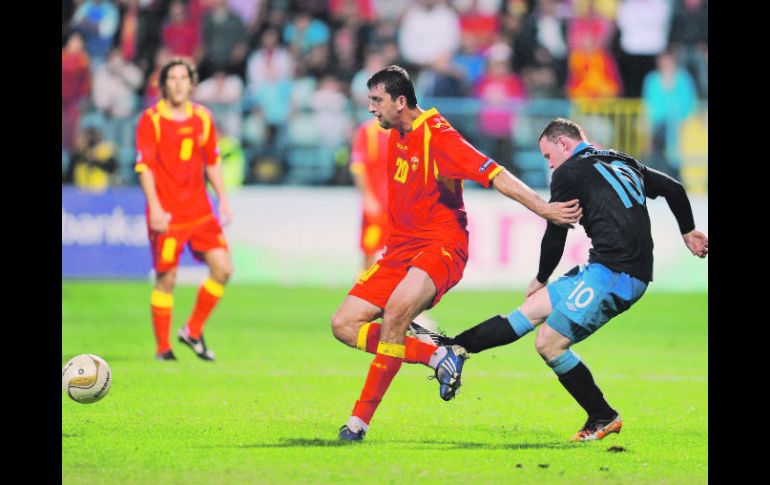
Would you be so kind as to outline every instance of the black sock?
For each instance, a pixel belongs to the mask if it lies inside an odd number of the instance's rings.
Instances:
[[[605,400],[601,391],[595,383],[589,369],[581,361],[575,367],[564,374],[558,377],[559,381],[572,396],[588,414],[590,417],[603,420],[612,419],[618,414]]]
[[[491,348],[507,344],[515,341],[520,338],[513,329],[509,321],[505,316],[497,315],[455,336],[452,343],[463,346],[468,352],[475,353]]]

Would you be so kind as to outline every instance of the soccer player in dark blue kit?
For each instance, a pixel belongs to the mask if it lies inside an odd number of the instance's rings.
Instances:
[[[588,420],[571,440],[587,441],[600,439],[610,433],[619,433],[623,424],[619,413],[608,404],[588,368],[570,348],[595,332],[613,317],[625,311],[641,298],[652,278],[653,248],[646,198],[664,197],[676,219],[685,244],[694,255],[704,259],[708,252],[708,237],[695,228],[691,206],[683,186],[677,181],[642,164],[628,155],[612,150],[601,150],[589,144],[581,127],[572,121],[559,118],[550,122],[539,137],[540,150],[554,171],[551,184],[551,202],[578,199],[584,212],[580,221],[593,244],[588,263],[574,268],[552,283],[547,283],[563,254],[568,228],[549,223],[542,240],[538,275],[527,286],[525,302],[508,316],[497,315],[451,338],[444,337],[442,344],[460,345],[471,353],[514,342],[538,326],[535,346],[537,351],[558,376],[559,381],[588,414]]]

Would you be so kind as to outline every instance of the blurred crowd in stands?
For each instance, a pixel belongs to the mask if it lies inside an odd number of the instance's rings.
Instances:
[[[678,176],[677,147],[682,124],[708,101],[708,2],[704,0],[62,0],[62,182],[88,187],[136,184],[133,168],[135,122],[141,111],[158,100],[158,69],[173,56],[190,57],[199,68],[200,81],[193,98],[213,110],[219,131],[225,174],[229,186],[252,183],[350,184],[346,166],[353,130],[368,117],[366,80],[375,72],[393,63],[405,66],[413,76],[420,104],[425,110],[435,104],[454,124],[449,102],[473,119],[461,133],[518,174],[516,131],[525,108],[538,100],[549,100],[560,106],[584,99],[640,99],[650,136],[646,156],[650,164]]]

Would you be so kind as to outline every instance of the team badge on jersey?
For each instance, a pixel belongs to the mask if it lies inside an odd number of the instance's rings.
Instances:
[[[443,127],[450,127],[451,125],[443,120],[439,119],[432,127],[435,129],[439,129]]]

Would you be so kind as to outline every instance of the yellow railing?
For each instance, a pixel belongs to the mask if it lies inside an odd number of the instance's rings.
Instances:
[[[708,193],[708,109],[703,109],[698,111],[684,122],[680,131],[680,150],[682,161],[680,172],[682,182],[690,193],[702,195]]]
[[[607,99],[586,99],[572,100],[570,117],[583,127],[595,143],[627,153],[643,162],[650,152],[650,135],[643,104],[640,99],[605,98]],[[680,174],[682,182],[690,194],[706,194],[708,190],[708,108],[703,106],[682,124],[679,135],[680,140],[678,149],[681,160]]]
[[[605,98],[606,99],[581,99],[573,100],[571,107],[571,118],[583,127],[590,136],[592,141],[607,147],[611,147],[635,157],[640,157],[646,150],[648,135],[645,128],[643,105],[640,99]]]

